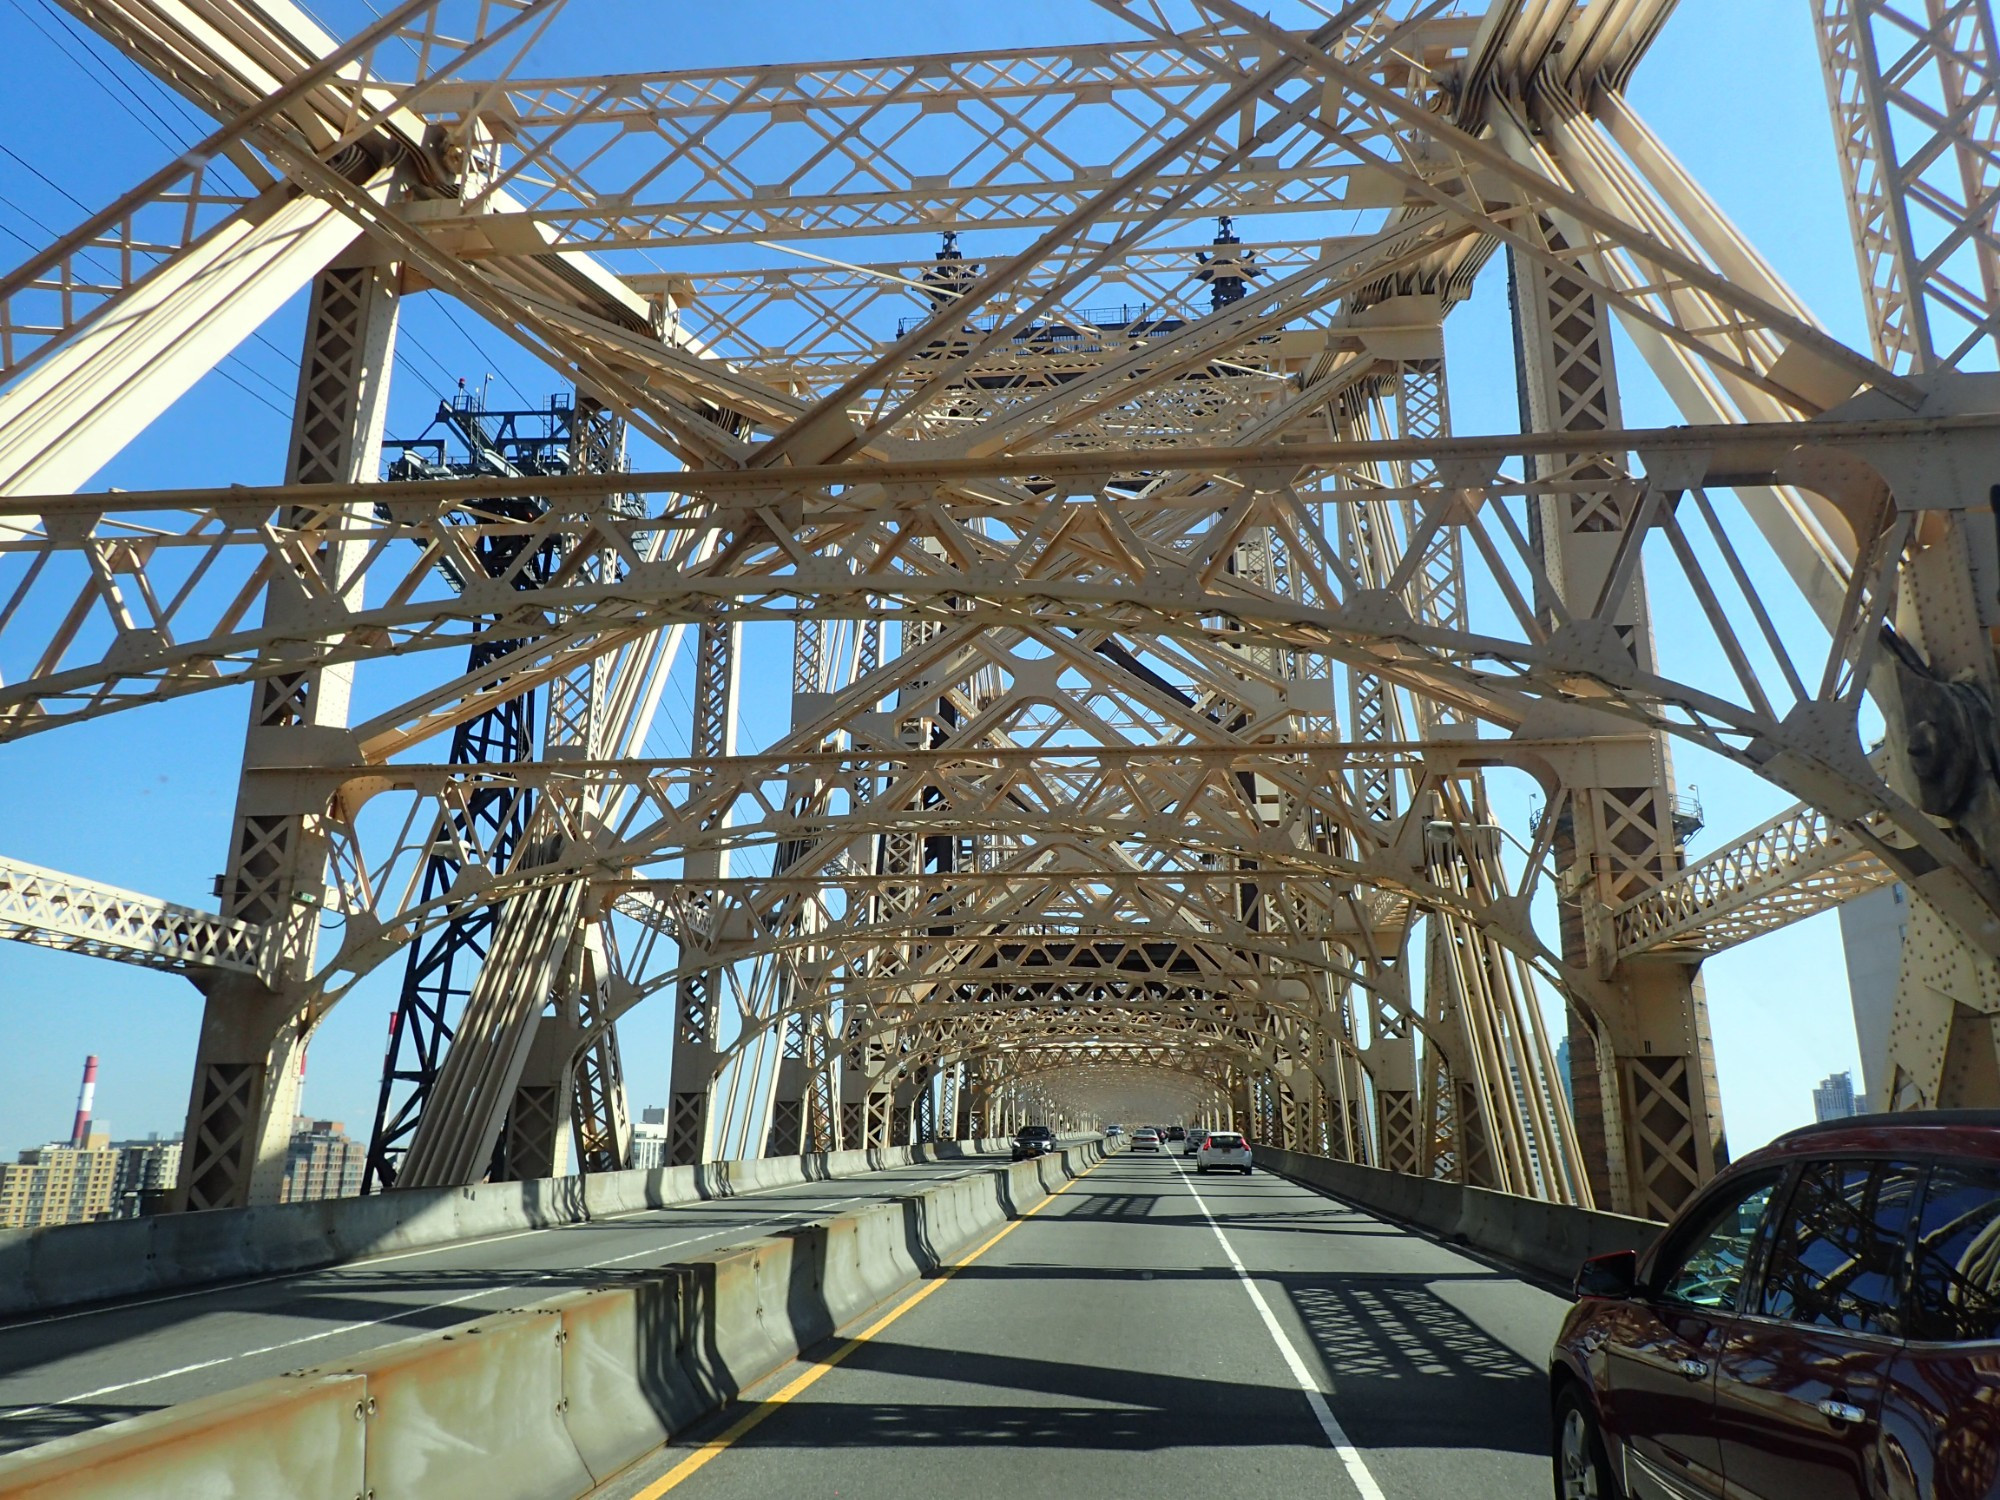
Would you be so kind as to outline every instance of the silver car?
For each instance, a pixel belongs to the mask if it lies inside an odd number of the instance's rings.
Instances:
[[[1131,1149],[1135,1152],[1141,1151],[1158,1152],[1160,1148],[1160,1138],[1157,1130],[1151,1127],[1143,1127],[1132,1136]]]
[[[1197,1171],[1203,1175],[1211,1170],[1238,1170],[1247,1175],[1253,1172],[1251,1146],[1244,1136],[1235,1131],[1213,1131],[1206,1135],[1197,1154]]]

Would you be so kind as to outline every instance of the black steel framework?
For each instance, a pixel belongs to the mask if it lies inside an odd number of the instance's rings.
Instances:
[[[498,915],[498,905],[474,900],[410,947],[397,1008],[391,1019],[378,1104],[364,1172],[363,1193],[391,1189],[438,1076]],[[575,453],[596,451],[596,445],[578,443],[575,397],[554,395],[546,408],[491,409],[461,381],[457,394],[441,402],[431,425],[413,439],[384,441],[385,477],[395,480],[556,475],[572,472]],[[461,846],[490,849],[501,860],[511,855],[532,812],[531,795],[482,791],[434,830],[422,884],[425,901],[448,893],[463,867],[453,851]],[[535,756],[539,695],[531,690],[506,698],[453,732],[450,760],[459,765],[521,763]],[[512,573],[520,556],[518,539],[481,537],[477,554],[489,578]],[[546,504],[533,498],[478,502],[466,508],[480,518],[532,519]],[[467,670],[477,672],[516,650],[518,641],[485,641],[471,649]],[[550,577],[556,558],[544,555],[514,575],[517,588],[538,588]],[[584,421],[605,420],[600,408],[586,406]],[[455,590],[465,582],[445,572]]]

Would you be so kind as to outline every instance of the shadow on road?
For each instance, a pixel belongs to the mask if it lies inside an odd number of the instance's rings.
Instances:
[[[1537,1454],[1547,1451],[1548,1396],[1545,1374],[1480,1328],[1433,1289],[1438,1277],[1353,1274],[1316,1278],[1278,1277],[1332,1380],[1335,1404],[1349,1433],[1361,1447],[1474,1448]]]
[[[0,1406],[0,1453],[9,1453],[118,1421],[143,1415],[160,1408],[152,1405],[118,1405],[99,1403],[74,1403],[41,1409],[19,1406]]]

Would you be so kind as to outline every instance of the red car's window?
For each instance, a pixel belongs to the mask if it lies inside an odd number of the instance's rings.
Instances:
[[[1774,1174],[1741,1182],[1736,1193],[1711,1206],[1656,1271],[1654,1280],[1664,1298],[1703,1308],[1734,1309],[1759,1224],[1779,1178]]]
[[[1806,1162],[1774,1235],[1757,1308],[1760,1314],[1800,1323],[1863,1332],[1895,1332],[1902,1292],[1907,1231],[1921,1169],[1911,1163],[1836,1161]]]
[[[1942,1162],[1934,1167],[1918,1224],[1907,1335],[1914,1339],[1932,1341],[1971,1341],[2000,1339],[2000,1168],[1970,1163]]]

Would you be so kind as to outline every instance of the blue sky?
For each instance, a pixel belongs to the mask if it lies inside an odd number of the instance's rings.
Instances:
[[[1861,306],[1807,5],[1684,0],[1631,89],[1639,110],[1836,335],[1865,348]],[[0,751],[0,848],[9,854],[203,906],[221,866],[246,702],[232,690],[29,739]],[[180,1130],[200,1000],[186,980],[11,945],[0,946],[0,1152],[65,1132],[84,1055],[100,1053],[99,1116],[122,1135]],[[138,180],[199,131],[193,114],[59,21],[46,0],[0,0],[0,32],[16,78],[0,114],[0,261],[11,262]],[[1113,22],[1093,6],[1044,0],[1001,7],[800,3],[676,8],[670,37],[654,3],[572,0],[568,38],[543,69],[590,71],[604,35],[620,38],[619,66],[655,67],[1058,43],[1110,37]],[[1858,1067],[1837,925],[1827,914],[1709,961],[1705,973],[1731,1142],[1740,1151],[1810,1117],[1809,1087],[1828,1071]],[[302,309],[292,305],[104,470],[100,482],[128,487],[280,479]],[[536,404],[561,384],[467,312],[424,296],[406,304],[390,431],[414,433],[452,380],[494,378],[495,400]],[[395,978],[382,973],[337,1007],[312,1047],[305,1106],[364,1133],[372,1114]],[[1462,432],[1514,430],[1516,419],[1503,261],[1497,260],[1448,328],[1455,426]],[[1718,838],[1772,815],[1788,800],[1727,764],[1678,747],[1677,780],[1698,785]],[[670,1015],[661,1002],[631,1015],[621,1028],[635,1108],[664,1098]],[[774,729],[789,712],[762,684],[788,685],[784,643],[769,632],[752,638],[745,681],[752,723]],[[1627,348],[1623,365],[1628,423],[1665,425],[1681,420]],[[1509,823],[1524,827],[1528,789],[1503,777],[1494,792]],[[321,6],[337,30],[359,23],[361,5]]]

